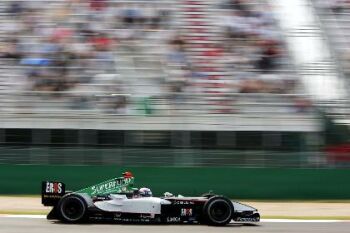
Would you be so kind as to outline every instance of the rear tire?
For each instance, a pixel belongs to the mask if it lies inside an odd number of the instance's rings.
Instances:
[[[85,201],[81,196],[74,194],[70,194],[65,196],[59,201],[59,202],[57,206],[57,210],[61,220],[67,223],[76,223],[81,222],[85,220],[87,209],[87,205]]]
[[[209,225],[222,226],[226,225],[231,222],[233,216],[234,210],[234,208],[232,202],[227,198],[220,196],[214,196],[209,199],[205,204],[203,210],[203,214],[205,222],[205,223]]]

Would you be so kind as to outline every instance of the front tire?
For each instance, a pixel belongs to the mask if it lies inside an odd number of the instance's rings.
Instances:
[[[70,194],[68,195],[63,197],[59,202],[57,206],[57,210],[61,220],[67,223],[76,223],[81,222],[85,220],[87,209],[87,205],[85,201],[81,196],[74,194]]]
[[[205,221],[205,223],[209,225],[222,226],[227,225],[232,219],[233,214],[234,212],[234,208],[232,202],[227,198],[220,196],[214,196],[209,199],[205,204],[203,210],[203,214]]]

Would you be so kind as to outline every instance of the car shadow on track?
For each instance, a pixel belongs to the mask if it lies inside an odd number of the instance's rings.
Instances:
[[[236,227],[234,228],[241,227],[258,227],[262,226],[257,223],[231,223],[227,225],[223,226],[211,226],[203,224],[188,224],[180,223],[178,224],[174,223],[170,224],[164,223],[130,223],[120,223],[105,221],[107,222],[93,222],[73,223],[75,224],[69,223],[65,223],[61,221],[57,220],[51,220],[49,221],[53,224],[62,225],[133,225],[152,226],[173,226],[177,225],[187,226],[185,225],[192,226],[197,226],[218,227],[222,228],[221,227],[225,228],[230,227]]]
[[[261,225],[257,223],[231,223],[225,226],[223,227],[260,227]]]

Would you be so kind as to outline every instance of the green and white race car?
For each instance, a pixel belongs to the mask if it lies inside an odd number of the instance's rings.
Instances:
[[[163,197],[153,197],[150,189],[146,188],[137,189],[133,186],[135,178],[130,172],[124,172],[123,176],[107,180],[101,183],[73,192],[66,192],[64,182],[48,181],[42,182],[42,204],[46,206],[53,206],[53,208],[46,218],[51,219],[57,219],[69,223],[76,223],[86,221],[92,221],[96,222],[105,221],[109,221],[119,223],[178,223],[201,224],[220,226],[228,224],[232,221],[243,223],[255,223],[260,221],[260,216],[257,209],[229,199],[220,195],[208,194],[197,197],[191,197],[175,196],[170,193],[165,193]]]

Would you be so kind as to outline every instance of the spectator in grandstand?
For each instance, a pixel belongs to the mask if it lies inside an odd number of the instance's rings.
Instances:
[[[9,2],[9,7],[8,5],[7,13],[11,15],[12,16],[18,17],[24,12],[25,8],[25,2],[23,1],[13,1]]]
[[[249,4],[249,1],[243,0],[226,0],[221,6],[222,9],[226,9],[237,10],[242,12],[246,12],[249,13],[249,8],[248,10],[247,1]]]
[[[187,85],[192,74],[191,67],[190,63],[186,55],[185,50],[185,40],[180,36],[178,35],[171,39],[169,43],[170,45],[170,49],[168,53],[166,58],[167,64],[167,70],[168,76],[166,81],[169,89],[170,95],[170,101],[174,104],[178,103],[181,98],[180,96],[186,86]]]
[[[65,27],[61,27],[59,26],[54,29],[53,30],[51,36],[52,40],[56,42],[57,43],[62,43],[66,42],[70,40],[74,34],[74,30],[73,28]]]
[[[90,0],[90,6],[89,4],[91,10],[96,11],[101,11],[105,9],[108,5],[108,1],[106,0]]]
[[[128,103],[129,105],[128,96],[126,95],[119,95],[119,96],[115,98],[114,109],[116,114],[127,114],[128,112]]]
[[[296,96],[296,97],[293,98],[294,100],[295,107],[296,111],[300,113],[307,112],[311,111],[313,106],[312,107],[312,102],[308,99],[301,97]]]
[[[123,9],[122,14],[122,19],[126,28],[139,27],[143,22],[143,13],[141,9],[139,8],[137,4],[129,4]]]
[[[98,51],[109,51],[111,48],[113,42],[111,38],[105,33],[94,33],[96,34],[92,36],[90,40],[90,42],[97,52]]]
[[[22,56],[18,44],[18,40],[16,39],[11,39],[4,42],[0,43],[0,58],[15,59],[19,60]]]
[[[318,0],[317,3],[321,8],[331,9],[334,13],[341,13],[346,10],[350,9],[350,2],[347,0]]]
[[[189,65],[189,62],[186,56],[185,51],[185,42],[180,36],[176,36],[175,38],[171,40],[169,44],[170,44],[171,47],[169,52],[167,56],[167,60],[169,64],[176,66],[183,67],[185,67]]]
[[[185,41],[181,35],[175,35],[169,42],[169,50],[166,55],[167,69],[166,92],[170,94],[166,97],[170,100],[169,101],[172,111],[177,110],[181,110],[183,104],[185,100],[184,92],[186,92],[193,76],[192,66],[189,59],[186,54],[185,47],[186,46]]]
[[[259,57],[256,63],[256,68],[261,71],[265,73],[269,71],[274,70],[278,65],[278,61],[280,58],[280,54],[279,45],[277,41],[270,40],[270,41],[264,40],[266,41],[262,40],[258,43],[260,44],[259,46],[261,50],[259,56]]]

